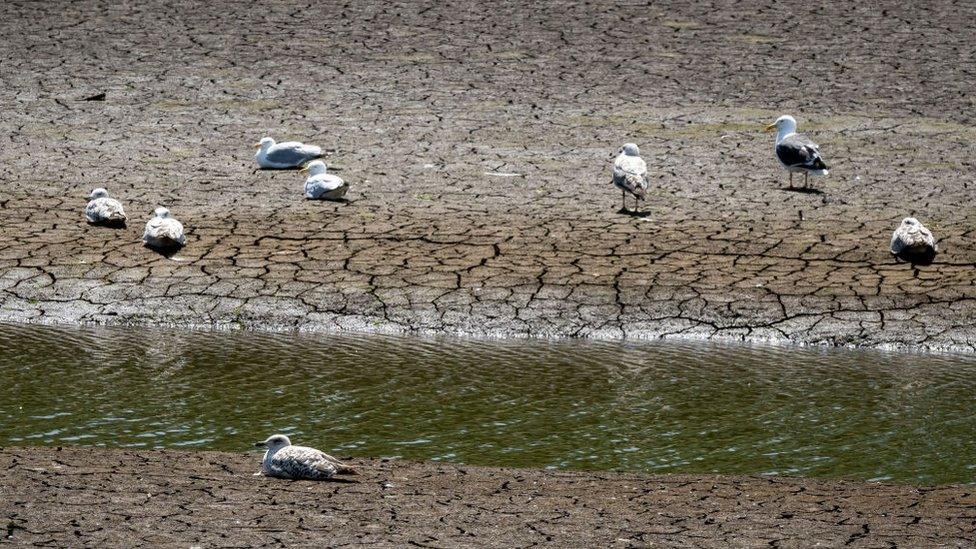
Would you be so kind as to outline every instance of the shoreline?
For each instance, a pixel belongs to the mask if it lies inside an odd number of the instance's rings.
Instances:
[[[968,546],[976,537],[972,511],[976,497],[971,485],[923,487],[817,479],[707,475],[648,475],[627,473],[532,470],[455,465],[446,463],[350,459],[362,472],[353,483],[290,481],[252,476],[258,469],[259,455],[202,451],[132,450],[74,447],[0,447],[0,516],[6,523],[4,542],[19,545],[177,545],[236,546],[262,543],[451,546],[522,546],[534,544],[636,547],[673,546],[745,547],[758,545],[871,547],[886,543],[902,546]]]
[[[878,344],[835,343],[828,340],[807,341],[778,337],[760,337],[649,332],[623,335],[591,333],[584,337],[568,334],[552,334],[536,335],[529,333],[458,331],[447,329],[412,330],[403,326],[379,326],[354,317],[348,324],[300,326],[280,326],[261,321],[245,324],[238,322],[218,322],[202,324],[185,324],[177,322],[118,320],[111,317],[103,321],[80,320],[72,321],[49,319],[7,319],[0,316],[0,322],[25,326],[33,325],[69,328],[100,328],[122,329],[127,327],[168,330],[181,330],[222,333],[253,332],[273,334],[311,335],[316,334],[351,334],[387,336],[433,338],[442,337],[481,340],[567,341],[578,340],[606,342],[649,343],[712,343],[722,345],[735,345],[809,348],[832,348],[897,353],[971,356],[976,352],[976,348],[966,345],[931,345],[921,346],[897,341]]]

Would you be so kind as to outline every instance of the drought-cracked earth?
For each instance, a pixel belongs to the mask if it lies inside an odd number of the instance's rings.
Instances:
[[[566,472],[476,467],[399,461],[353,460],[362,473],[355,483],[285,481],[255,476],[261,456],[210,452],[128,451],[98,449],[0,448],[0,521],[2,542],[18,545],[69,547],[177,546],[236,547],[274,546],[487,547],[803,547],[972,547],[976,533],[976,495],[970,486],[916,487],[805,479]]]
[[[514,1],[296,3],[148,2],[3,3],[0,7],[3,146],[0,150],[0,320],[234,326],[277,329],[341,329],[547,336],[640,337],[680,336],[971,350],[976,349],[974,187],[976,5],[971,2],[819,2],[784,6],[770,2],[573,2],[526,4]],[[352,186],[344,204],[303,201],[300,173],[254,171],[252,144],[265,135],[320,144],[328,150],[327,160]],[[783,191],[787,177],[772,155],[773,136],[759,130],[785,112],[821,146],[832,175],[815,183],[822,194]],[[653,181],[644,219],[618,214],[620,196],[609,182],[610,158],[625,140],[639,143]],[[886,248],[894,227],[911,214],[935,231],[941,252],[934,265],[917,269],[894,261]],[[140,246],[141,226],[161,203],[187,226],[188,246],[170,259]],[[81,213],[89,191],[101,185],[123,201],[132,221],[123,231],[87,226]]]

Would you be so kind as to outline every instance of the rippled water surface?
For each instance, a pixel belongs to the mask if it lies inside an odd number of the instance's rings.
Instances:
[[[91,445],[192,448],[243,451],[272,432],[287,432],[296,441],[343,455],[390,456],[490,465],[669,472],[755,473],[824,476],[926,483],[973,482],[976,475],[976,359],[966,356],[899,354],[874,351],[704,344],[570,341],[501,341],[359,335],[227,333],[131,328],[75,328],[0,325],[0,445]]]

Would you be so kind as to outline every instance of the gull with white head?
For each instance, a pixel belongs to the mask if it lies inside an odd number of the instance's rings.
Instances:
[[[772,124],[766,126],[765,131],[777,131],[774,151],[778,159],[789,174],[789,188],[793,188],[792,174],[801,171],[804,175],[804,188],[806,188],[809,174],[824,176],[829,174],[827,165],[822,160],[818,145],[804,135],[796,133],[797,124],[794,118],[788,115],[783,115]]]
[[[87,204],[85,210],[85,215],[88,222],[92,224],[121,227],[125,225],[127,218],[122,205],[118,200],[109,197],[107,190],[103,188],[95,188],[90,195],[90,200]]]
[[[298,168],[307,162],[323,155],[321,147],[297,142],[288,142],[276,143],[272,137],[264,137],[256,145],[259,149],[254,158],[261,168],[280,169],[291,169]]]
[[[640,151],[637,145],[633,143],[626,143],[621,148],[614,161],[612,183],[622,190],[623,207],[620,212],[631,213],[626,207],[626,197],[628,193],[635,197],[635,212],[639,206],[639,201],[645,200],[648,186],[646,162],[640,157]]]
[[[304,196],[309,199],[332,200],[339,200],[345,195],[350,186],[340,178],[327,172],[327,165],[322,160],[314,160],[306,165],[302,170],[309,173],[304,185]]]
[[[932,263],[938,251],[937,245],[933,234],[915,218],[907,216],[893,233],[890,245],[890,252],[898,258],[914,265],[928,265]]]
[[[176,219],[170,216],[169,210],[164,207],[157,207],[154,211],[154,216],[147,222],[143,237],[144,244],[149,247],[164,250],[171,250],[184,246],[186,241],[185,238],[183,225]]]
[[[358,474],[356,470],[331,456],[313,448],[293,445],[286,435],[276,434],[270,436],[264,441],[254,445],[267,448],[261,463],[261,473],[267,476],[288,479],[327,480],[336,475],[346,474],[353,475]]]

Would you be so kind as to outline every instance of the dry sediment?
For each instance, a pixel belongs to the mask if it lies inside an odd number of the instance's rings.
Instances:
[[[165,546],[250,547],[266,545],[321,546],[356,545],[438,547],[479,546],[504,547],[553,546],[604,547],[972,547],[976,540],[976,495],[970,486],[916,487],[808,479],[566,472],[473,467],[402,461],[352,460],[362,471],[357,483],[288,481],[252,476],[258,469],[259,456],[210,452],[132,451],[85,448],[10,448],[0,450],[0,517],[4,544],[73,547]]]
[[[433,2],[253,5],[153,1],[138,3],[4,3],[0,8],[3,146],[0,150],[0,320],[230,326],[272,329],[331,329],[548,336],[633,337],[677,336],[973,350],[976,345],[973,159],[976,155],[972,89],[976,7],[972,2],[879,3],[820,2],[783,8],[771,2],[641,5],[618,2]],[[251,143],[266,134],[320,144],[352,188],[344,204],[303,201],[299,173],[254,171]],[[789,192],[762,125],[787,112],[820,144],[832,176],[815,182],[823,194]],[[616,213],[620,197],[609,181],[609,158],[625,140],[639,143],[650,168],[652,187],[643,220]],[[920,218],[942,240],[936,264],[918,270],[895,262],[886,249],[891,232],[907,214]],[[162,203],[187,226],[188,246],[170,260],[140,246],[141,223]],[[88,194],[99,185],[123,201],[132,221],[124,231],[89,227],[81,214]],[[104,101],[81,100],[104,92]]]

